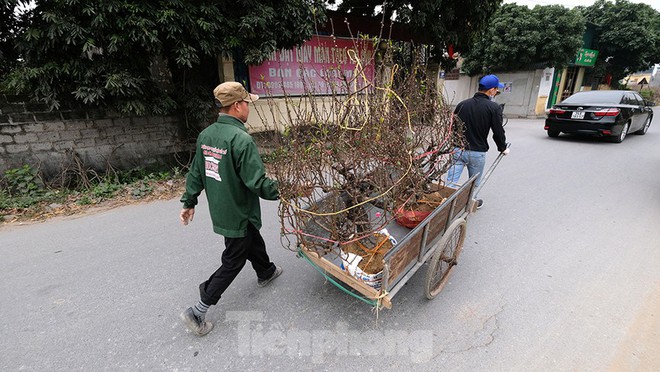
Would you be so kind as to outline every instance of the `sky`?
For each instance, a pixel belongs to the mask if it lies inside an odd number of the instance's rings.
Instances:
[[[575,6],[589,6],[593,4],[596,0],[504,0],[504,3],[515,3],[519,5],[526,5],[530,7],[534,7],[536,5],[551,5],[556,4],[571,8]],[[631,2],[636,3],[643,3],[647,4],[651,6],[656,10],[660,11],[660,0],[630,0]]]

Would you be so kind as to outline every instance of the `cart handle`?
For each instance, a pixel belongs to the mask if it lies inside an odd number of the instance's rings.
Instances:
[[[482,179],[480,184],[475,191],[472,198],[476,199],[478,194],[481,190],[484,185],[490,177],[492,173],[502,159],[504,155],[502,151],[500,153],[492,164],[486,172],[483,178]],[[508,149],[511,145],[511,143],[506,143],[506,149]]]

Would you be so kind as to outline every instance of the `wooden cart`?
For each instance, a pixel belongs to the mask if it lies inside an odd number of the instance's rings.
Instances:
[[[392,221],[386,228],[396,238],[397,244],[385,255],[381,286],[378,290],[351,275],[341,267],[341,259],[335,254],[322,255],[301,245],[299,255],[307,260],[332,282],[339,285],[335,278],[351,289],[348,293],[358,293],[362,296],[355,296],[377,307],[391,308],[393,296],[400,291],[406,283],[424,264],[428,263],[424,291],[427,298],[432,300],[442,290],[456,265],[466,235],[467,219],[475,207],[473,200],[476,176],[474,176],[458,189],[438,186],[438,191],[447,199],[416,227],[412,229],[405,228]],[[378,209],[371,204],[369,208]]]

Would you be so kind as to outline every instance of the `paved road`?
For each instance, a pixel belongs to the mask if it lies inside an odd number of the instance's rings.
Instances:
[[[246,268],[207,317],[216,323],[216,330],[201,340],[187,333],[177,319],[179,312],[197,300],[196,286],[218,265],[223,240],[211,232],[208,211],[199,207],[195,221],[184,229],[177,220],[180,204],[175,200],[128,206],[83,217],[0,229],[0,370],[54,371],[91,370],[359,370],[424,370],[488,371],[571,370],[597,371],[606,370],[660,370],[660,124],[660,110],[656,110],[656,121],[646,136],[629,136],[621,145],[590,139],[546,138],[541,120],[512,119],[506,129],[513,148],[481,193],[486,205],[469,219],[466,245],[451,282],[435,300],[427,302],[422,293],[423,275],[417,274],[394,299],[394,309],[376,314],[366,305],[343,294],[292,253],[280,247],[276,203],[263,203],[265,222],[263,231],[273,259],[285,268],[285,274],[266,289],[257,288],[255,275]]]

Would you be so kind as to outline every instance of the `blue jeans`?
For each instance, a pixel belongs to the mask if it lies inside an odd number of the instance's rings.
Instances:
[[[486,152],[481,152],[457,149],[453,156],[454,160],[454,165],[447,171],[447,186],[455,188],[459,187],[458,182],[461,176],[464,167],[467,165],[469,178],[478,173],[480,174],[475,181],[475,186],[479,186],[482,178],[485,165]]]

